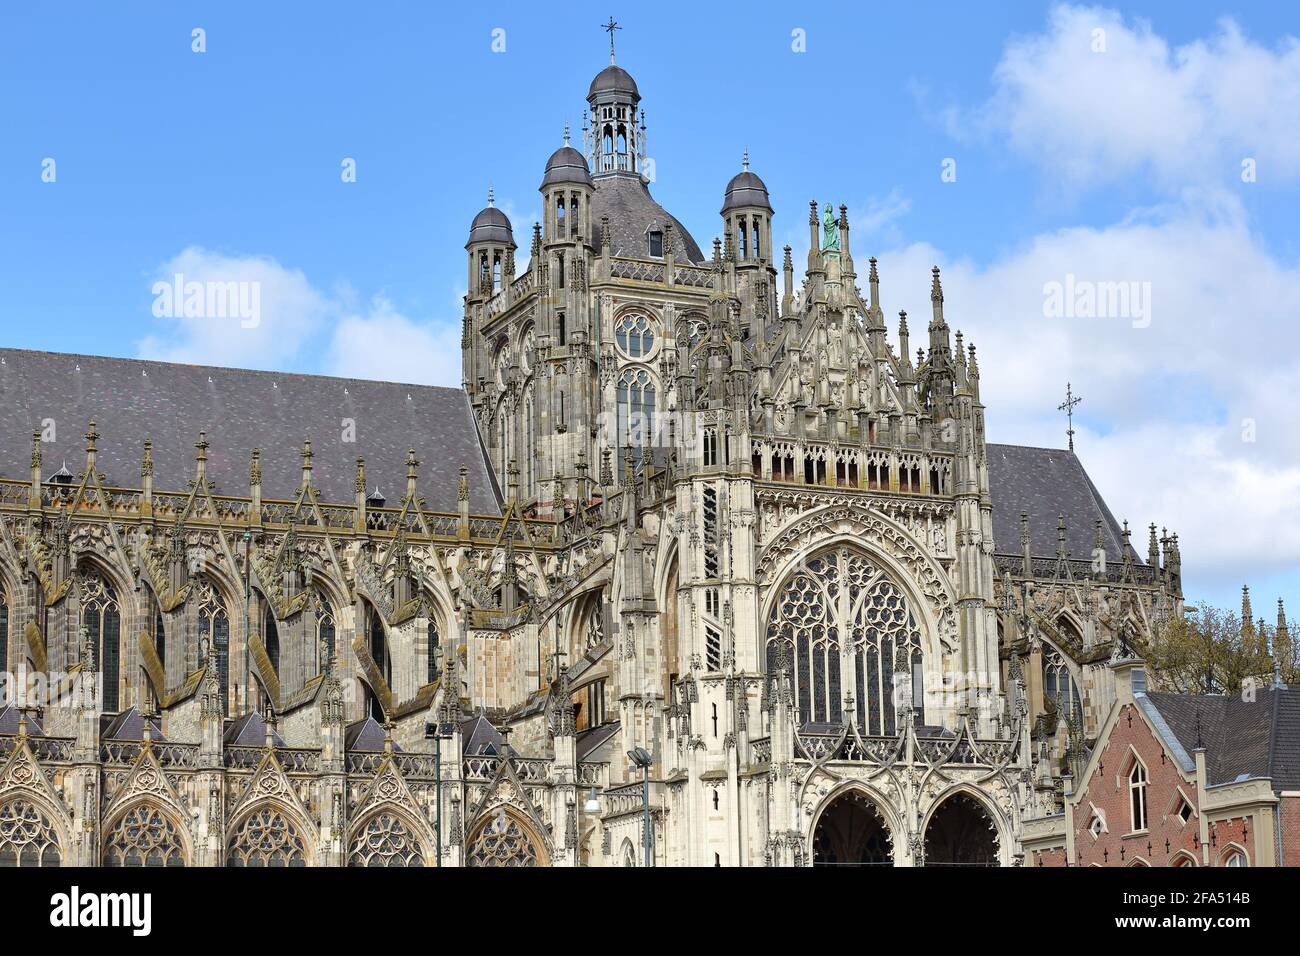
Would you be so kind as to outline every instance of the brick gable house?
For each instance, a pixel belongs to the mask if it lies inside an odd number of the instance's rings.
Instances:
[[[1189,695],[1148,692],[1142,661],[1131,658],[1114,663],[1116,702],[1105,721],[1075,787],[1068,783],[1064,814],[1037,821],[1025,843],[1027,856],[1033,866],[1267,866],[1300,864],[1300,688],[1279,684],[1263,689],[1247,688],[1241,696]]]

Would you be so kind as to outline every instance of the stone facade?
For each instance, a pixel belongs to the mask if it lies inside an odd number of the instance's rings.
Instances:
[[[295,450],[223,447],[220,432],[198,436],[191,474],[157,490],[149,433],[103,436],[90,424],[80,473],[49,474],[37,432],[29,472],[0,479],[0,559],[7,668],[20,686],[49,673],[60,691],[102,674],[102,695],[47,695],[0,714],[0,857],[22,861],[453,865],[643,865],[643,773],[625,755],[646,750],[655,861],[661,865],[1020,865],[1034,832],[1066,812],[1064,775],[1077,775],[1117,693],[1110,660],[1181,610],[1177,536],[1152,534],[1145,562],[1096,496],[1073,452],[989,445],[975,348],[950,331],[938,268],[928,278],[933,309],[915,354],[904,313],[890,342],[876,260],[868,260],[862,291],[846,207],[809,205],[809,249],[797,287],[792,249],[773,250],[768,190],[747,164],[727,186],[710,258],[649,193],[641,96],[629,73],[611,63],[591,84],[581,152],[566,141],[542,170],[543,222],[533,227],[528,267],[518,272],[512,224],[490,201],[470,227],[463,337],[464,395],[472,414],[445,436],[479,445],[491,472],[469,461],[456,485],[422,486],[420,455],[444,470],[450,442],[410,450],[403,474],[357,460],[353,501],[322,498],[309,442],[300,447],[301,481],[288,497],[264,497],[262,472]],[[100,442],[141,447],[139,479],[106,484],[97,463]],[[248,459],[248,489],[213,488],[208,455]],[[377,478],[406,490],[394,504],[371,490]],[[995,515],[1020,537],[995,541]]]

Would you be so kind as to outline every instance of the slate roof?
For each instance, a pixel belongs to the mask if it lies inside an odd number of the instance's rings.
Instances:
[[[386,738],[386,733],[382,725],[372,717],[367,717],[348,725],[345,729],[345,747],[346,751],[369,752],[379,752],[384,750]],[[393,748],[394,752],[402,752],[403,748],[394,741]]]
[[[19,724],[22,714],[18,707],[11,705],[0,706],[0,735],[17,735],[19,731]],[[44,736],[44,732],[40,722],[34,714],[28,717],[27,730],[28,736]]]
[[[1054,557],[1057,552],[1057,516],[1064,513],[1066,524],[1066,545],[1072,559],[1089,560],[1094,546],[1096,519],[1102,519],[1103,544],[1110,560],[1121,560],[1123,552],[1122,530],[1073,451],[991,443],[987,446],[994,540],[997,553],[1020,554],[1020,515],[1023,510],[1029,514],[1031,552],[1036,557]],[[1144,562],[1135,554],[1135,563]]]
[[[266,724],[261,715],[255,711],[251,711],[227,723],[223,732],[223,741],[225,746],[264,746],[266,741]],[[286,746],[285,741],[276,731],[272,731],[272,739],[275,746],[281,747]]]
[[[145,718],[137,708],[133,707],[116,714],[104,714],[100,716],[100,739],[134,741],[143,740],[143,733]],[[167,741],[162,732],[160,718],[152,715],[149,719],[152,741]]]
[[[1205,747],[1209,784],[1223,784],[1242,778],[1271,778],[1274,791],[1300,790],[1300,685],[1259,689],[1253,702],[1243,701],[1240,696],[1151,693],[1145,695],[1159,712],[1181,745],[1189,754],[1199,746]]]
[[[480,713],[462,722],[461,729],[463,740],[463,755],[468,756],[481,756],[494,755],[499,754],[505,740],[500,733],[491,723],[484,714]]]
[[[593,240],[597,253],[602,251],[600,228],[601,217],[608,216],[613,255],[646,258],[648,249],[646,235],[652,223],[662,230],[670,221],[674,227],[672,242],[675,262],[687,259],[692,263],[702,263],[704,259],[699,247],[687,229],[652,198],[645,183],[635,174],[613,173],[596,177],[592,208]]]
[[[583,761],[594,751],[619,733],[621,726],[619,720],[583,730],[577,733],[575,738],[576,754],[578,761]]]
[[[305,437],[313,441],[313,481],[323,501],[338,504],[354,502],[355,458],[365,457],[368,486],[378,487],[394,505],[405,491],[407,448],[414,447],[420,460],[418,490],[430,511],[456,512],[459,465],[468,466],[473,513],[499,514],[498,501],[466,396],[461,389],[0,348],[0,477],[27,480],[30,475],[31,434],[46,419],[54,419],[56,441],[42,445],[46,477],[65,461],[77,475],[84,469],[86,427],[94,419],[99,433],[98,467],[108,485],[138,488],[143,439],[152,439],[156,492],[185,492],[194,474],[195,443],[201,430],[209,441],[207,471],[219,494],[247,495],[251,449],[262,449],[263,499],[293,499],[301,485],[301,447]],[[355,442],[342,442],[344,418],[355,420]]]

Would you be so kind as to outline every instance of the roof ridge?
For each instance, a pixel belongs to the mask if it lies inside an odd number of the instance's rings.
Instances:
[[[316,379],[330,382],[351,383],[362,385],[386,385],[454,392],[464,392],[461,386],[433,385],[392,380],[333,375],[314,372],[299,372],[274,369],[263,369],[171,361],[158,359],[11,347],[0,346],[0,355],[6,354],[61,357],[70,359],[158,366],[163,368],[201,370],[242,374],[281,376],[297,379]]]

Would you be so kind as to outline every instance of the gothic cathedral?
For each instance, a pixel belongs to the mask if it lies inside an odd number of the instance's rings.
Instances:
[[[0,349],[0,608],[0,865],[599,866],[1021,865],[1034,830],[1052,827],[1116,693],[1110,666],[1182,609],[1178,538],[1152,529],[1140,556],[1072,451],[989,444],[976,350],[950,328],[939,271],[898,280],[930,282],[931,313],[914,351],[906,313],[887,323],[875,258],[858,274],[847,207],[809,203],[807,256],[797,283],[792,248],[773,249],[770,194],[747,160],[721,193],[719,235],[707,250],[651,196],[641,93],[614,58],[591,82],[579,145],[562,144],[539,171],[543,221],[533,227],[524,269],[510,219],[489,201],[468,229],[462,390]]]

